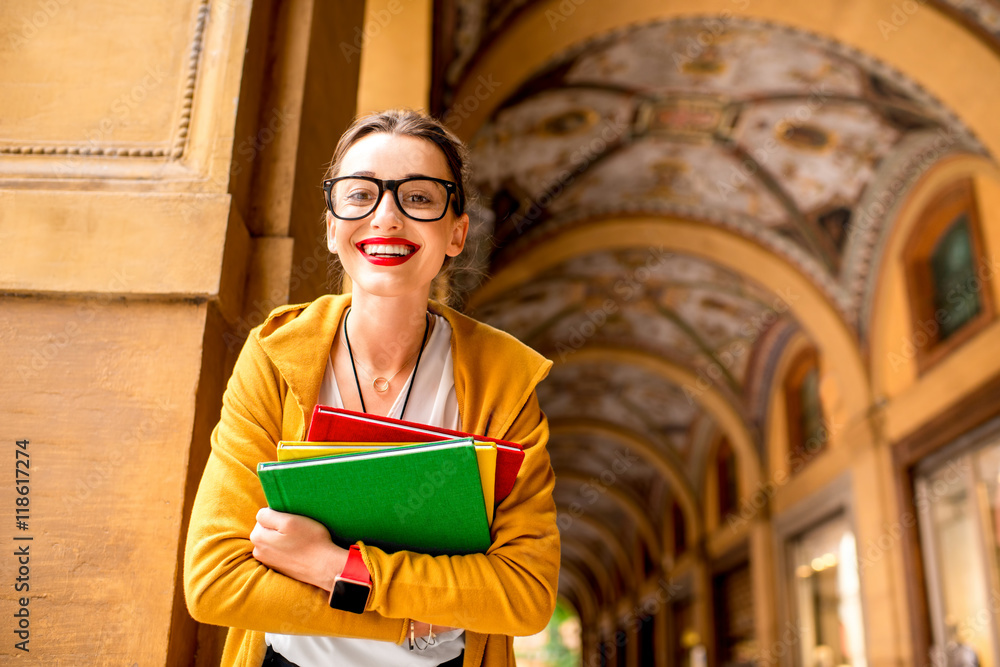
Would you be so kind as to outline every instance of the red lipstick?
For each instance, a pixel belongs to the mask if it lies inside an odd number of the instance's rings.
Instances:
[[[412,257],[422,247],[401,237],[372,237],[359,242],[355,245],[366,260],[375,265],[382,266],[394,266],[402,264]]]

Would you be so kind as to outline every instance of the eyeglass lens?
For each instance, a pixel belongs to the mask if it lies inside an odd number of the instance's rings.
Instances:
[[[396,185],[397,203],[406,215],[419,220],[431,220],[440,218],[444,213],[448,203],[448,193],[444,185],[428,179],[412,179]],[[368,215],[378,203],[379,196],[377,184],[367,180],[347,178],[334,183],[330,198],[334,213],[345,218],[359,218]]]

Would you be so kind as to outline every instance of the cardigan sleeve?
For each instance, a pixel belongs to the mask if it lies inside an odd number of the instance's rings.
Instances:
[[[548,425],[533,391],[527,402],[503,438],[523,444],[525,457],[511,494],[498,506],[491,530],[493,543],[486,553],[460,556],[433,556],[405,551],[389,554],[375,547],[362,546],[362,554],[372,576],[374,592],[367,608],[387,617],[409,617],[436,624],[458,627],[484,634],[529,635],[541,631],[551,618],[556,602],[560,553],[560,541],[552,492],[555,480],[547,451]]]
[[[224,396],[221,418],[211,437],[211,453],[194,502],[184,556],[184,583],[187,608],[197,622],[284,634],[330,635],[367,638],[402,643],[407,623],[401,618],[391,619],[372,610],[360,615],[330,609],[325,591],[271,570],[253,557],[249,536],[256,523],[256,512],[267,504],[256,473],[256,463],[275,459],[277,442],[280,438],[285,388],[277,370],[266,356],[253,332],[242,350]]]

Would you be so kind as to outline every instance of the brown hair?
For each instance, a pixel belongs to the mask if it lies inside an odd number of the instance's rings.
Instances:
[[[466,184],[468,177],[468,151],[462,142],[446,127],[434,118],[409,109],[393,109],[358,117],[342,136],[335,150],[331,164],[324,178],[333,178],[339,173],[346,152],[357,142],[368,135],[380,133],[415,137],[430,141],[436,145],[443,153],[457,186],[457,195],[452,203],[456,215],[460,215],[465,211],[466,201]]]

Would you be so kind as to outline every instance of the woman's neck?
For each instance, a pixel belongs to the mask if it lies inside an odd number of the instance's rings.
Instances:
[[[378,375],[389,376],[413,360],[424,338],[426,325],[427,298],[417,299],[410,295],[406,297],[379,297],[355,290],[352,296],[351,310],[347,323],[347,330],[355,359],[365,368]]]

